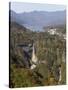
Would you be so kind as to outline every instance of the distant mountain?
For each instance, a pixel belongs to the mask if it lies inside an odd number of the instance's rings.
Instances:
[[[66,20],[66,11],[65,10],[63,11],[57,11],[53,12],[41,11],[25,12],[23,13],[17,13],[13,11],[10,11],[11,19],[11,21],[14,21],[20,24],[25,26],[30,29],[34,30],[38,30],[36,31],[40,30],[38,31],[42,30],[43,27],[46,26],[44,27],[51,25],[51,26],[54,25],[52,26],[56,25],[60,25],[65,24]]]

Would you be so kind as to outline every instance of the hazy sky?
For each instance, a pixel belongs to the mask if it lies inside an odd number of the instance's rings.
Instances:
[[[63,5],[59,5],[49,4],[40,4],[34,3],[30,3],[16,2],[11,2],[11,10],[12,10],[18,13],[25,12],[36,11],[34,10],[39,11],[54,11],[65,10],[66,8],[67,7]]]

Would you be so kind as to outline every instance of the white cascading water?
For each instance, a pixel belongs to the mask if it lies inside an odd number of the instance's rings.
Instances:
[[[31,59],[33,64],[31,65],[31,69],[34,69],[36,66],[36,64],[38,60],[36,55],[35,52],[34,43],[33,45],[32,55],[32,59]]]
[[[58,85],[61,81],[61,68],[59,68],[59,75],[60,73],[58,83]]]

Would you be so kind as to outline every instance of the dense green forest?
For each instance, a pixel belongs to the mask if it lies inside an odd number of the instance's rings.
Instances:
[[[49,33],[44,31],[45,32],[35,32],[28,29],[23,26],[20,25],[15,22],[11,22],[10,25],[10,68],[9,66],[10,70],[10,84],[9,86],[13,88],[14,87],[27,87],[38,86],[55,85],[59,85],[66,84],[66,40],[61,36],[60,38],[58,35],[54,34],[55,35],[50,35]],[[37,64],[36,68],[32,70],[30,69],[32,53],[32,44],[34,41],[36,51],[36,55],[38,59],[38,62],[42,62],[43,60],[43,63],[37,63]],[[66,29],[64,26],[62,30],[61,26],[58,30],[58,32],[62,32],[60,33],[64,34],[66,33]],[[25,54],[24,49],[22,46],[22,44],[24,44],[28,46],[27,50],[28,49],[29,50],[27,54],[26,52]],[[59,67],[61,70],[61,80],[59,83]]]

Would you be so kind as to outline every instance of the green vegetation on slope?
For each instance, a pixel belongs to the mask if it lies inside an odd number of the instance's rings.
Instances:
[[[58,77],[59,77],[58,73],[59,65],[61,65],[61,75],[62,79],[60,83],[58,84],[66,84],[66,62],[65,58],[66,54],[66,42],[61,36],[61,38],[57,35],[50,35],[49,33],[45,32],[33,32],[29,30],[22,26],[21,26],[14,22],[14,23],[11,24],[10,33],[10,87],[27,87],[36,86],[53,85],[57,85],[58,83]],[[36,50],[36,54],[38,58],[38,61],[41,62],[43,61],[45,63],[39,63],[37,66],[34,70],[30,70],[29,66],[30,62],[29,64],[28,60],[31,61],[31,54],[32,56],[31,52],[32,52],[30,47],[29,49],[30,51],[27,56],[26,56],[25,56],[23,48],[18,46],[18,45],[22,45],[21,44],[26,42],[28,45],[28,43],[32,44],[32,41],[34,41]],[[28,57],[29,54],[30,57]]]

